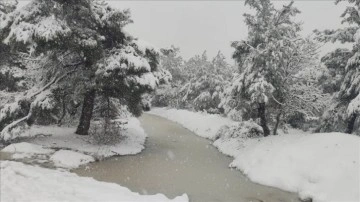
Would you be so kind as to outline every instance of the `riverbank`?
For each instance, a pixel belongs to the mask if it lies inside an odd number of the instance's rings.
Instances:
[[[141,126],[139,120],[133,117],[129,117],[124,126],[123,132],[118,141],[112,144],[99,144],[90,136],[81,136],[74,134],[75,128],[52,126],[34,126],[20,136],[25,139],[21,142],[11,144],[2,149],[2,152],[8,153],[12,159],[32,161],[34,163],[39,162],[43,164],[45,163],[57,167],[71,169],[76,168],[87,163],[113,156],[124,155],[132,155],[140,153],[144,148],[144,146],[147,135]]]
[[[258,138],[227,138],[221,137],[216,140],[216,133],[223,125],[237,124],[229,119],[215,115],[172,109],[156,108],[148,113],[163,117],[176,122],[200,136],[215,140],[213,144],[223,153],[233,157],[234,159],[230,166],[239,169],[253,181],[262,184],[279,188],[285,190],[298,193],[302,199],[312,198],[314,202],[345,201],[359,201],[359,179],[360,167],[359,163],[360,155],[360,140],[359,136],[337,133],[307,134],[301,131],[291,130],[289,134],[281,134],[277,136],[273,136]]]
[[[146,194],[141,195],[117,184],[97,181],[89,177],[81,177],[68,171],[83,165],[113,156],[132,155],[139,153],[143,150],[147,135],[141,126],[139,120],[135,118],[129,118],[124,131],[118,143],[111,145],[101,145],[94,143],[91,136],[79,136],[74,134],[75,128],[70,128],[54,126],[35,126],[21,135],[24,139],[22,142],[10,144],[1,150],[0,167],[1,184],[0,189],[1,196],[0,201],[8,202],[23,201],[35,202],[40,201],[127,201],[136,202],[140,201],[173,202],[185,202],[189,201],[188,196],[184,194],[169,199],[163,194],[156,193],[152,195]]]

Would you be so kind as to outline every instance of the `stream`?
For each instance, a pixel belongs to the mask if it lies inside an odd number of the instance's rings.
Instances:
[[[128,187],[130,190],[144,194],[151,194],[162,193],[171,198],[187,192],[191,202],[214,202],[218,201],[225,202],[256,202],[260,201],[273,202],[291,202],[300,201],[295,193],[291,193],[267,186],[257,184],[252,182],[239,171],[227,167],[233,159],[222,154],[212,145],[210,141],[200,137],[176,123],[154,115],[144,114],[140,118],[141,124],[149,136],[145,146],[147,148],[137,155],[113,157],[99,162],[95,162],[71,171],[81,176],[92,177],[99,181],[112,182]]]

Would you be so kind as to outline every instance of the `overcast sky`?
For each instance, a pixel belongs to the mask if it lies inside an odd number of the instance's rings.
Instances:
[[[230,41],[245,39],[247,35],[247,29],[244,23],[243,13],[249,12],[249,8],[244,6],[244,1],[116,1],[109,1],[110,4],[119,8],[130,8],[134,23],[128,26],[127,30],[138,37],[151,43],[158,47],[168,47],[172,44],[179,47],[184,58],[188,58],[196,54],[200,54],[206,49],[209,56],[214,56],[220,49],[230,62],[232,50],[230,46]],[[303,22],[303,35],[311,34],[314,29],[338,28],[341,24],[339,18],[345,7],[343,4],[335,5],[334,1],[296,1],[295,5],[302,13],[298,16],[298,20]],[[332,44],[324,47],[322,51],[326,52],[334,47]],[[276,6],[280,6],[286,3],[285,1],[275,1]]]
[[[244,1],[121,1],[113,0],[108,2],[113,6],[123,9],[130,8],[134,22],[125,29],[130,33],[160,48],[167,47],[174,45],[180,47],[182,56],[186,59],[196,54],[200,54],[205,50],[207,50],[208,55],[212,57],[220,50],[227,58],[230,63],[232,50],[230,46],[230,41],[245,39],[247,35],[247,29],[244,23],[243,13],[249,12],[249,8],[244,6]],[[295,1],[295,5],[302,13],[296,18],[303,23],[303,35],[311,34],[314,29],[338,28],[341,24],[340,14],[344,11],[345,5],[335,5],[334,1],[328,0],[324,1],[307,1]],[[328,45],[323,48],[322,52],[326,52],[334,47],[334,45]],[[286,1],[275,1],[276,7],[286,3]]]

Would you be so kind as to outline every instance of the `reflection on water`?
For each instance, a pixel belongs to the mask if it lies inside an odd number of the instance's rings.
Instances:
[[[101,181],[114,182],[127,187],[134,191],[144,194],[150,194],[163,193],[171,198],[185,193],[189,195],[191,201],[195,202],[226,201],[236,202],[243,201],[290,202],[299,200],[296,194],[286,192],[273,188],[256,184],[250,181],[238,171],[228,168],[231,159],[218,152],[211,144],[208,140],[198,137],[182,127],[175,123],[153,115],[144,114],[140,119],[145,130],[149,136],[146,145],[146,149],[138,155],[130,156],[115,157],[99,162],[91,163],[86,166],[72,171],[82,176],[89,176]]]

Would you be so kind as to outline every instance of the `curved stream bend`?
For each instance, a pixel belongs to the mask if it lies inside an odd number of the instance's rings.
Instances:
[[[197,136],[190,131],[173,122],[160,117],[148,114],[144,114],[140,119],[143,127],[149,136],[145,146],[147,147],[142,153],[132,156],[113,157],[106,160],[89,164],[84,168],[80,168],[72,171],[79,175],[84,176],[89,176],[101,181],[112,182],[125,186],[134,191],[146,194],[150,194],[163,193],[171,198],[185,193],[189,195],[190,200],[194,202],[229,201],[233,202],[246,201],[286,202],[299,201],[297,195],[269,187],[253,183],[238,171],[227,168],[232,159],[217,151],[208,140]]]

